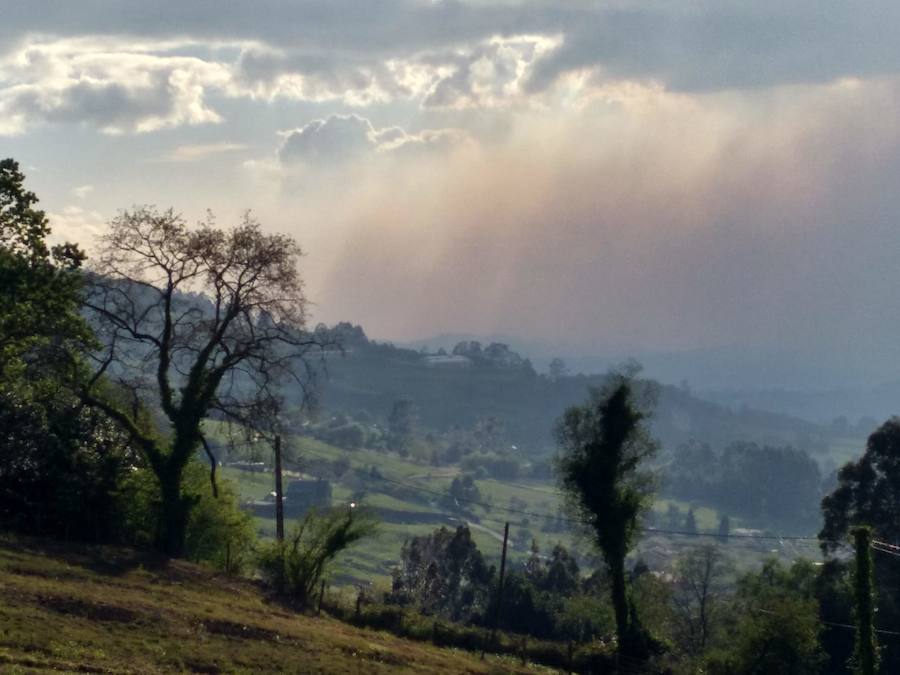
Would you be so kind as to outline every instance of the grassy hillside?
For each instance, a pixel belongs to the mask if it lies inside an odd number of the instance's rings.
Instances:
[[[369,508],[390,510],[395,517],[380,523],[378,536],[364,541],[345,555],[338,566],[334,585],[371,584],[382,591],[389,588],[391,570],[398,562],[403,542],[409,537],[427,534],[442,525],[453,526],[469,521],[476,544],[491,564],[499,565],[504,521],[510,521],[510,562],[514,565],[523,563],[529,554],[531,539],[535,539],[545,554],[558,542],[574,553],[587,568],[593,568],[598,562],[590,559],[594,547],[569,532],[547,527],[548,521],[534,515],[558,515],[561,504],[560,496],[553,482],[522,479],[507,482],[491,479],[476,479],[482,502],[491,508],[469,504],[465,514],[449,510],[438,496],[447,492],[457,467],[434,467],[390,454],[363,449],[349,452],[307,437],[292,436],[287,442],[295,454],[307,462],[345,457],[351,468],[338,480],[333,480],[333,504],[348,503],[352,499]],[[773,554],[787,561],[800,557],[819,558],[820,552],[815,544],[807,546],[789,542],[732,538],[725,545],[729,554],[748,567]],[[645,558],[656,569],[667,569],[678,556],[693,547],[711,540],[649,533],[636,547],[631,559]],[[269,472],[254,473],[225,467],[221,472],[223,477],[234,482],[243,499],[258,499],[273,489],[275,477]],[[695,510],[698,528],[707,531],[716,531],[719,515],[714,509],[698,506]],[[658,498],[653,510],[663,516],[672,504],[685,513],[693,505],[678,500]],[[257,529],[263,537],[274,537],[274,518],[256,518]],[[378,466],[381,479],[362,477],[370,466]],[[732,518],[732,528],[744,525],[739,518]],[[427,522],[419,522],[426,513],[434,516]]]
[[[359,629],[329,618],[316,618],[297,615],[269,602],[253,583],[218,576],[205,569],[182,562],[165,563],[152,556],[124,549],[71,547],[44,542],[0,537],[0,671],[7,673],[60,672],[99,673],[255,673],[280,672],[335,673],[382,672],[447,673],[534,672],[539,668],[520,666],[516,660],[490,656],[484,661],[469,653],[401,639],[386,633]]]

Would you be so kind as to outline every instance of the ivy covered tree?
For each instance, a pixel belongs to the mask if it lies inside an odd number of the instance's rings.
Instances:
[[[184,469],[202,446],[212,462],[211,479],[215,491],[215,458],[204,433],[204,421],[213,415],[251,428],[257,420],[268,419],[279,404],[277,385],[287,377],[306,390],[315,371],[308,355],[321,344],[304,331],[307,303],[297,265],[301,251],[291,237],[267,233],[248,215],[232,230],[218,229],[210,219],[194,229],[173,211],[140,208],[122,213],[112,221],[102,240],[94,278],[84,304],[104,346],[95,353],[96,369],[87,384],[78,390],[83,401],[103,411],[127,432],[157,479],[159,491],[157,548],[172,556],[184,555],[186,529],[195,498],[183,490]],[[157,409],[162,413],[152,420],[147,411]]]
[[[819,535],[823,550],[828,554],[847,542],[855,527],[871,527],[872,539],[894,543],[900,540],[900,417],[893,417],[885,422],[868,437],[864,453],[857,461],[847,463],[838,471],[838,486],[822,500],[823,527]],[[875,588],[888,589],[897,588],[900,583],[900,570],[891,556],[881,555],[873,559]],[[900,617],[900,601],[894,592],[880,592],[875,599],[878,623],[889,626],[895,625]],[[900,667],[900,648],[894,641],[885,641],[880,653],[882,672],[897,672]],[[832,560],[830,566],[842,567],[840,560]]]
[[[653,493],[654,479],[643,463],[657,451],[657,444],[651,437],[645,425],[648,414],[635,380],[636,367],[611,374],[604,388],[592,391],[588,403],[567,409],[557,426],[559,480],[570,509],[586,526],[601,553],[609,571],[611,601],[614,607],[619,648],[624,654],[643,657],[653,642],[639,621],[636,608],[629,596],[625,563],[626,556],[635,542],[639,530],[641,516],[649,506]]]

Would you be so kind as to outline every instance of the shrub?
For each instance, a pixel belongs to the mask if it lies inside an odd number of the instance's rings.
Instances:
[[[357,541],[374,534],[376,527],[374,519],[366,512],[351,508],[338,508],[322,512],[310,511],[303,519],[284,542],[276,542],[263,549],[259,558],[260,571],[265,581],[279,593],[289,597],[303,607],[307,605],[320,581],[327,572],[328,567],[339,554]]]
[[[212,495],[209,482],[208,468],[195,459],[186,467],[182,490],[193,498],[194,505],[187,527],[185,557],[195,562],[207,563],[228,574],[237,574],[247,571],[253,560],[256,540],[252,517],[240,508],[237,492],[230,481],[218,480],[218,498]],[[125,523],[126,538],[130,543],[140,546],[150,546],[155,541],[158,521],[159,488],[156,479],[149,470],[141,469],[132,472],[123,483],[118,495],[119,506]]]

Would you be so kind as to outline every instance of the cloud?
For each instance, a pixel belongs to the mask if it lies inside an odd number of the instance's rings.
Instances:
[[[51,227],[50,241],[54,244],[65,242],[77,242],[83,245],[90,245],[93,240],[104,232],[106,220],[98,211],[89,210],[77,205],[67,205],[60,211],[46,213]]]
[[[345,115],[332,115],[325,119],[314,120],[296,129],[283,133],[284,139],[276,154],[283,164],[303,163],[309,165],[329,165],[376,154],[393,155],[418,153],[431,150],[445,151],[467,139],[466,134],[456,129],[425,130],[416,134],[410,134],[398,127],[375,128],[368,119],[355,114]]]
[[[312,163],[341,161],[361,154],[376,147],[375,131],[368,119],[354,115],[333,115],[326,119],[314,120],[299,128],[286,133],[283,143],[277,152],[282,162],[292,162],[299,161]]]
[[[202,160],[214,155],[239,151],[247,149],[248,146],[243,144],[224,142],[219,143],[203,144],[191,144],[179,146],[164,156],[164,161],[181,162],[192,162]]]
[[[0,100],[0,135],[17,134],[37,123],[88,124],[108,133],[142,132],[222,122],[222,98],[335,104],[357,108],[404,103],[420,104],[426,112],[479,110],[526,105],[549,106],[564,100],[579,102],[606,87],[632,83],[683,92],[716,92],[876,78],[900,72],[900,45],[891,28],[900,21],[900,4],[880,0],[861,6],[829,2],[827,12],[814,0],[786,4],[772,0],[745,3],[698,0],[687,3],[597,3],[579,0],[560,3],[543,0],[448,1],[392,0],[376,3],[334,0],[330,3],[261,1],[252,5],[156,4],[151,12],[144,3],[126,0],[112,13],[100,0],[80,2],[76,11],[65,3],[35,1],[8,10],[0,34]]]
[[[422,103],[427,107],[476,108],[501,106],[520,99],[526,74],[536,61],[545,53],[555,48],[560,40],[541,36],[517,36],[512,38],[495,38],[466,52],[443,57],[437,56],[427,56],[422,60],[447,74],[434,78],[435,82]]]
[[[534,111],[518,116],[506,141],[492,146],[473,146],[440,161],[426,159],[370,175],[366,182],[341,185],[341,209],[328,220],[336,248],[328,257],[331,270],[309,286],[326,320],[353,317],[374,334],[394,339],[452,331],[519,334],[590,345],[592,349],[675,349],[751,344],[773,344],[831,354],[860,349],[881,364],[900,356],[891,336],[900,330],[900,310],[893,290],[900,279],[891,258],[900,245],[895,219],[900,203],[893,186],[900,177],[900,123],[893,112],[900,103],[900,80],[842,84],[777,91],[748,116],[748,101],[742,95],[699,99],[653,89],[625,92],[616,100],[569,113],[553,125]]]
[[[750,3],[703,0],[687,3],[612,4],[578,11],[578,21],[567,20],[563,43],[536,64],[529,76],[529,90],[539,92],[567,73],[588,71],[599,81],[633,80],[659,83],[673,91],[715,91],[772,87],[790,84],[826,83],[849,77],[870,77],[900,72],[900,44],[894,39],[892,27],[900,20],[900,5],[884,0],[861,6],[837,2],[820,3],[814,0],[786,3],[769,0]]]
[[[485,55],[486,45],[527,35],[558,39],[557,48],[528,62],[531,92],[542,91],[566,73],[588,71],[605,82],[622,80],[653,81],[675,91],[712,91],[834,81],[842,78],[882,76],[900,71],[900,45],[893,30],[900,20],[900,6],[891,0],[874,0],[864,5],[810,0],[788,3],[767,0],[751,3],[715,0],[653,3],[527,0],[431,1],[395,0],[367,4],[349,0],[281,2],[277,0],[226,4],[203,1],[188,4],[166,0],[149,5],[141,0],[122,0],[114,13],[103,0],[85,0],[74,5],[50,0],[35,0],[7,8],[0,31],[0,48],[19,45],[33,35],[127,37],[144,43],[190,41],[224,56],[243,50],[236,67],[235,85],[261,96],[285,95],[309,100],[380,101],[404,95],[405,86],[413,97],[435,75],[445,81],[435,100],[450,94],[454,101],[481,87],[479,69],[496,69],[501,88],[510,82],[510,55]],[[464,55],[451,72],[405,79],[421,58],[451,53]]]
[[[90,184],[86,184],[84,185],[78,186],[72,189],[71,192],[74,196],[83,201],[90,193],[94,191],[94,186]]]
[[[225,85],[229,76],[227,69],[199,58],[131,51],[127,44],[105,41],[74,40],[32,43],[4,59],[0,65],[0,114],[8,120],[0,129],[2,133],[20,133],[35,122],[56,123],[88,123],[107,133],[145,132],[186,124],[191,125],[220,122],[222,117],[205,102],[206,88]]]

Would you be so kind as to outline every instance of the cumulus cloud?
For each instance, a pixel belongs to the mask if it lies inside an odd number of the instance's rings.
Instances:
[[[204,96],[206,88],[225,84],[229,76],[227,70],[217,64],[192,57],[131,51],[126,44],[75,40],[69,41],[31,43],[0,62],[0,115],[7,120],[0,132],[17,133],[33,122],[89,123],[108,133],[144,132],[185,124],[213,123],[222,120],[217,112],[206,104]]]
[[[0,134],[19,133],[35,121],[88,123],[113,134],[221,122],[223,113],[209,102],[216,96],[272,101],[281,99],[359,107],[403,101],[421,104],[425,109],[481,109],[536,102],[563,81],[573,97],[619,82],[653,83],[671,91],[721,91],[877,77],[900,72],[900,45],[891,28],[900,21],[900,4],[879,0],[862,7],[832,2],[826,12],[813,0],[787,4],[768,0],[750,4],[704,0],[687,3],[596,3],[580,0],[558,3],[541,0],[466,2],[391,0],[374,4],[345,0],[294,3],[266,2],[209,7],[179,3],[165,9],[127,0],[113,13],[100,1],[79,3],[77,12],[66,3],[36,1],[7,11],[0,33],[0,54],[6,45],[6,56],[0,63]]]
[[[283,133],[284,139],[276,155],[283,164],[302,163],[309,165],[328,165],[374,154],[414,153],[429,150],[446,150],[467,138],[461,131],[453,129],[426,130],[416,134],[410,134],[398,127],[375,128],[368,119],[355,114],[345,115],[332,115],[325,119],[314,120],[296,129]]]
[[[413,96],[417,93],[404,82],[405,69],[394,62],[331,54],[278,49],[256,45],[244,48],[235,64],[233,82],[228,91],[235,96],[248,96],[270,100],[281,98],[318,102],[339,101],[347,105],[362,106]]]
[[[893,28],[900,22],[900,6],[891,0],[874,0],[864,5],[810,0],[789,3],[767,0],[752,3],[715,0],[655,3],[527,0],[495,0],[431,2],[400,0],[366,3],[350,0],[284,2],[267,0],[250,3],[190,3],[165,0],[150,5],[142,0],[123,0],[112,13],[102,0],[69,3],[35,0],[8,8],[0,25],[0,48],[15,44],[28,34],[134,36],[152,40],[192,39],[199,44],[245,46],[236,78],[260,95],[286,94],[322,101],[349,91],[351,98],[372,101],[395,95],[395,88],[410,85],[397,74],[419,55],[455,52],[476,54],[479,45],[523,35],[560,36],[559,48],[534,62],[529,80],[533,91],[542,90],[565,73],[587,70],[607,80],[630,79],[658,82],[671,89],[698,91],[831,81],[846,77],[871,77],[900,70],[900,47]],[[453,70],[457,77],[442,88],[467,90],[465,65]],[[502,71],[507,56],[492,64]]]
[[[46,213],[51,227],[50,241],[54,244],[65,242],[77,242],[89,246],[95,238],[104,232],[106,219],[97,211],[83,208],[82,206],[69,204],[59,211],[53,211]]]
[[[494,107],[520,99],[526,74],[535,62],[558,45],[560,40],[541,36],[517,36],[512,38],[494,38],[466,52],[443,57],[429,55],[422,60],[433,66],[440,74],[423,102],[426,107],[473,108]]]

